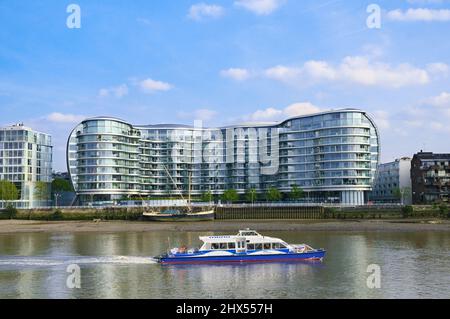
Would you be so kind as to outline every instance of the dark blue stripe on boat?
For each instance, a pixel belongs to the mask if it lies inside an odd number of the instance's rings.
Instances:
[[[246,254],[230,256],[221,256],[199,257],[176,257],[164,256],[159,258],[159,261],[164,264],[174,264],[197,263],[216,263],[239,262],[265,262],[284,261],[307,260],[320,260],[324,258],[326,252],[323,250],[319,250],[317,251],[308,253],[298,254],[293,253],[289,254],[259,255],[246,255]]]

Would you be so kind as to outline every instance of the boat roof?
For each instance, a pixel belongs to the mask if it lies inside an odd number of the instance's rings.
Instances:
[[[270,242],[285,242],[278,238],[274,238],[260,235],[258,232],[248,229],[246,230],[242,230],[236,235],[213,236],[209,236],[199,237],[200,240],[206,243],[227,243],[231,241],[233,242],[240,239],[245,238],[254,242],[259,242],[263,243]]]

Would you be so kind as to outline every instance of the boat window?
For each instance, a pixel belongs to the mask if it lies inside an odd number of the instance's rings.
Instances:
[[[247,246],[248,250],[255,250],[255,244],[248,244]]]
[[[255,250],[262,250],[263,249],[263,245],[261,244],[255,244]]]
[[[211,249],[214,250],[218,250],[219,248],[219,244],[215,243],[214,242],[211,246]]]
[[[271,244],[269,243],[265,243],[264,246],[264,250],[268,250],[271,249]]]
[[[272,245],[273,249],[280,249],[281,247],[280,243],[273,243]]]
[[[228,249],[235,249],[236,247],[235,243],[228,243]]]
[[[244,236],[256,236],[259,235],[255,232],[241,232],[241,235]]]
[[[281,248],[281,249],[285,249],[288,247],[284,244],[280,244]]]
[[[221,250],[226,249],[227,249],[227,244],[225,243],[220,243],[220,246],[219,246]]]

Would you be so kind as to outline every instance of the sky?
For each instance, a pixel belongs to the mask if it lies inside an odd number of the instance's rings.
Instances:
[[[54,149],[54,171],[66,171],[65,150],[68,136],[77,123],[91,116],[114,116],[135,124],[178,123],[193,124],[195,120],[203,120],[205,126],[214,127],[254,121],[279,121],[291,117],[339,108],[357,108],[366,111],[375,119],[381,133],[382,163],[423,150],[437,152],[450,152],[450,0],[388,0],[384,1],[328,0],[151,0],[120,1],[116,0],[24,0],[18,1],[0,0],[0,126],[22,123],[34,129],[52,134]]]

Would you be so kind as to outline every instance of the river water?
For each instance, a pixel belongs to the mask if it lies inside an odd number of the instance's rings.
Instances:
[[[198,235],[216,235],[224,233],[210,233],[150,232],[146,233],[27,233],[0,235],[0,298],[206,298],[414,298],[450,298],[450,232],[408,232],[400,233],[378,232],[356,233],[326,232],[265,232],[264,235],[281,238],[290,243],[307,243],[316,248],[326,248],[327,256],[323,263],[265,263],[261,264],[160,266],[151,257],[166,251],[169,246],[185,245],[192,247],[199,245]],[[374,279],[377,274],[375,266],[375,272],[367,272],[370,265],[378,265],[380,270],[380,288],[373,288]],[[73,277],[67,270],[78,266],[80,271],[80,288],[75,287]]]

